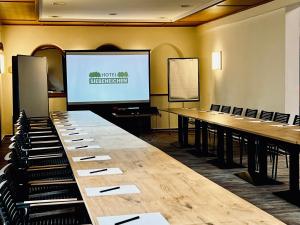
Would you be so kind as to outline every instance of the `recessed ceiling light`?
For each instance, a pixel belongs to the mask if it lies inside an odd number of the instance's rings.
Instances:
[[[181,7],[183,8],[187,8],[192,6],[188,4],[187,4],[182,4]]]
[[[53,6],[62,6],[66,4],[65,2],[61,1],[57,2],[53,2]]]
[[[112,16],[119,15],[117,13],[110,13],[108,14]]]

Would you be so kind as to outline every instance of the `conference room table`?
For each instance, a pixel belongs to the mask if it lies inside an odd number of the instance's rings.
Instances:
[[[102,118],[89,111],[71,111],[67,112],[53,112],[51,116],[66,153],[77,184],[93,225],[107,225],[118,224],[111,221],[115,218],[120,218],[124,215],[141,215],[140,219],[123,224],[163,225],[168,224],[174,225],[241,224],[265,225],[284,224],[276,218],[218,185],[169,156],[162,151]],[[120,188],[104,195],[101,191],[106,190],[109,187]],[[158,212],[165,220],[148,220],[152,216],[157,216]],[[120,193],[127,184],[127,190],[134,186],[134,192]],[[149,216],[147,222],[141,222],[145,215]],[[100,171],[100,173],[86,173],[86,171]],[[93,156],[97,158],[88,158]]]
[[[161,110],[178,115],[178,133],[179,143],[186,145],[188,141],[188,122],[189,118],[195,119],[195,133],[196,137],[195,142],[196,147],[202,155],[207,155],[208,151],[208,124],[213,125],[217,130],[217,158],[229,168],[233,165],[233,153],[232,138],[234,133],[240,134],[247,138],[248,146],[248,174],[254,184],[270,184],[273,180],[269,178],[267,172],[267,144],[275,144],[280,146],[289,152],[289,190],[277,194],[288,200],[299,201],[299,163],[300,141],[300,127],[291,125],[282,124],[271,121],[266,121],[255,118],[250,118],[223,113],[221,112],[182,108],[159,109]],[[256,160],[256,150],[258,146],[258,160]],[[200,129],[201,129],[202,143],[199,137]],[[226,138],[226,143],[224,147],[224,138]],[[223,150],[226,146],[226,152]]]

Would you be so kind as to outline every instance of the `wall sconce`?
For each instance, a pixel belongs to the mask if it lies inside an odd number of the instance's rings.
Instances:
[[[4,74],[4,49],[3,44],[4,43],[0,42],[0,74]]]
[[[220,51],[216,51],[212,53],[212,69],[215,70],[221,70],[222,68],[222,52]]]

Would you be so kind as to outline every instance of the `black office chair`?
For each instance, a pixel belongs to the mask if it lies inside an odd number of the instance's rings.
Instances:
[[[285,155],[286,161],[286,165],[288,169],[288,153],[284,148],[284,147],[273,143],[269,143],[267,147],[267,150],[270,155],[272,162],[272,176],[275,180],[277,177],[278,160],[278,156],[281,155]],[[290,114],[276,112],[272,121],[285,124],[289,124],[288,123],[290,117]]]
[[[221,112],[226,113],[228,113],[229,114],[231,110],[231,106],[227,106],[223,105],[221,108]]]
[[[243,109],[243,108],[238,107],[234,107],[232,113],[232,115],[240,115],[238,116],[242,115]]]
[[[8,164],[0,170],[0,176],[2,181],[6,180],[10,189],[14,195],[14,197],[17,202],[21,202],[33,200],[41,200],[62,199],[66,200],[73,199],[81,199],[81,197],[77,186],[75,182],[74,183],[54,184],[46,184],[42,182],[38,184],[32,185],[28,183],[23,183],[20,178],[21,174],[20,175],[19,170],[14,164]]]
[[[247,138],[246,138],[242,135],[238,134],[240,135],[237,135],[239,143],[240,149],[240,165],[242,165],[243,161],[243,155],[244,149],[247,150],[248,142]],[[253,109],[247,108],[245,113],[245,117],[252,118],[256,118],[258,113],[258,110],[257,109]]]
[[[300,116],[299,115],[295,115],[293,122],[293,125],[300,126]]]
[[[274,122],[283,123],[287,124],[289,122],[290,114],[276,112],[273,119]]]
[[[219,111],[221,106],[220,105],[212,104],[211,103],[210,111]]]
[[[50,224],[61,225],[84,225],[91,224],[91,222],[84,205],[82,200],[76,200],[61,202],[55,202],[55,200],[49,201],[44,201],[36,200],[29,203],[17,203],[14,198],[14,196],[10,189],[7,181],[2,181],[0,184],[0,215],[1,219],[5,225],[46,225]]]
[[[262,110],[260,114],[259,119],[266,120],[267,121],[271,121],[273,118],[274,112],[266,111]]]
[[[258,111],[257,109],[253,109],[247,108],[245,113],[245,117],[252,118],[256,118],[257,117]]]

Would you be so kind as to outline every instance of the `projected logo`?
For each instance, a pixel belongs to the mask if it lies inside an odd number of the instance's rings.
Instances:
[[[128,74],[127,72],[109,73],[91,72],[89,74],[89,84],[127,84],[128,82]]]

